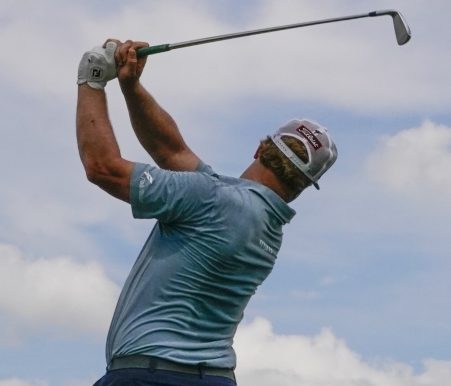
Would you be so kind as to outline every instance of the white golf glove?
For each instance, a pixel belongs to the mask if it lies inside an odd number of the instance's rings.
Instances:
[[[77,84],[80,85],[86,83],[91,87],[95,89],[103,90],[107,82],[117,77],[117,70],[114,55],[117,45],[115,42],[110,41],[106,44],[106,48],[100,47],[95,47],[83,55],[78,68],[78,75]]]

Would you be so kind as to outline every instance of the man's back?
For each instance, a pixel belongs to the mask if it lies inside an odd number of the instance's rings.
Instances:
[[[235,356],[231,346],[234,334],[245,307],[256,289],[271,271],[282,240],[282,226],[290,220],[295,213],[282,199],[269,189],[260,184],[248,180],[218,176],[207,166],[201,163],[197,172],[171,172],[139,164],[135,166],[131,185],[131,202],[134,216],[138,218],[155,218],[159,220],[143,248],[124,286],[110,329],[107,345],[107,362],[116,357],[138,354],[158,357],[182,363],[230,368],[235,367]]]

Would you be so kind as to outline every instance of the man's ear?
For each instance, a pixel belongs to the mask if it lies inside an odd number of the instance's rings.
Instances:
[[[259,157],[259,156],[261,149],[261,145],[259,145],[254,155],[254,159],[258,159]]]

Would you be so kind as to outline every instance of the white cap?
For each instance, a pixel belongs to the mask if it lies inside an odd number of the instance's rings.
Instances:
[[[319,190],[318,180],[333,164],[337,158],[337,149],[335,144],[328,133],[327,129],[312,121],[305,119],[293,119],[279,129],[271,138],[274,143],[279,149],[312,183]],[[305,145],[308,155],[308,163],[303,162],[285,143],[282,139],[283,136],[289,136],[295,138],[300,141]]]

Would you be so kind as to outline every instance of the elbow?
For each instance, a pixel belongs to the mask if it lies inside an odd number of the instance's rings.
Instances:
[[[130,198],[130,177],[132,172],[133,164],[130,162],[117,157],[113,159],[105,160],[93,160],[89,162],[84,162],[85,173],[88,181],[94,184],[111,195],[124,201],[129,202]]]
[[[91,170],[86,170],[86,177],[89,182],[96,185],[99,185],[100,179],[98,175]]]
[[[106,175],[105,174],[105,168],[97,162],[85,162],[84,165],[87,180],[92,183],[99,186],[104,178],[102,176]]]

